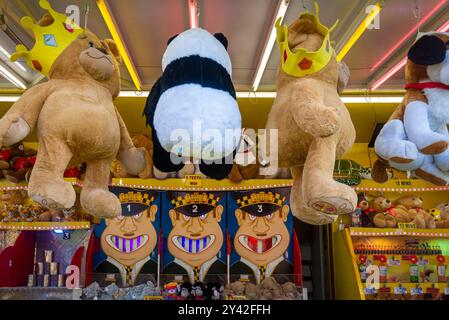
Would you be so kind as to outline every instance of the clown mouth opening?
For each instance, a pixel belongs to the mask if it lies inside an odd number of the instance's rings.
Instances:
[[[276,235],[272,237],[264,239],[260,239],[250,236],[243,235],[239,236],[239,242],[247,249],[253,252],[260,254],[264,253],[270,250],[280,243],[281,237],[280,235]]]
[[[175,245],[178,248],[185,252],[190,253],[198,253],[203,251],[210,247],[215,240],[215,235],[211,235],[198,239],[191,239],[187,237],[181,236],[173,236],[172,241]]]
[[[135,251],[141,248],[149,240],[149,236],[148,235],[144,235],[138,236],[134,238],[128,239],[130,238],[123,238],[118,236],[112,235],[107,235],[106,238],[107,243],[113,248],[121,252],[126,253],[130,253]]]

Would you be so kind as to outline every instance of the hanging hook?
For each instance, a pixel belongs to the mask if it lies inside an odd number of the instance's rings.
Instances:
[[[90,10],[90,6],[87,0],[85,0],[84,4],[85,16],[85,22],[84,29],[87,29],[88,23],[88,18]]]
[[[414,7],[413,14],[416,20],[416,22],[418,26],[418,34],[420,31],[420,25],[419,25],[421,18],[421,8],[419,2],[419,0],[414,0]]]

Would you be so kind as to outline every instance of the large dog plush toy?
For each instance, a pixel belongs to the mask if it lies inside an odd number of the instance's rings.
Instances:
[[[420,34],[408,53],[408,60],[406,66],[406,93],[402,102],[394,112],[377,137],[375,144],[375,150],[379,158],[373,166],[373,179],[380,183],[388,180],[385,169],[391,167],[403,171],[410,171],[417,177],[438,185],[449,185],[449,136],[447,126],[449,122],[449,52],[448,48],[449,34],[445,33],[430,32]]]
[[[64,172],[67,167],[86,162],[87,170],[81,196],[81,203],[84,209],[91,214],[101,217],[113,217],[121,214],[121,206],[119,200],[108,189],[111,162],[117,155],[130,174],[137,174],[145,168],[145,150],[136,149],[133,144],[123,121],[112,101],[120,92],[120,78],[118,62],[120,58],[116,45],[112,40],[100,41],[93,33],[79,28],[64,15],[54,11],[46,0],[40,0],[39,5],[50,12],[35,25],[29,16],[22,19],[23,26],[32,29],[36,37],[36,44],[30,52],[20,44],[12,59],[24,58],[31,67],[41,72],[48,77],[49,81],[35,86],[25,92],[0,121],[0,145],[12,145],[24,139],[36,126],[38,130],[39,144],[37,159],[29,181],[28,192],[31,198],[46,207],[53,209],[67,209],[74,206],[76,198],[75,190],[69,182],[64,181]]]
[[[281,27],[277,21],[277,41],[280,49],[281,65],[277,80],[277,95],[267,121],[266,127],[271,135],[270,129],[278,129],[278,166],[291,168],[294,184],[291,193],[291,204],[294,215],[310,224],[325,224],[334,222],[339,214],[346,214],[353,211],[357,204],[357,195],[350,187],[335,181],[333,175],[335,159],[340,157],[351,148],[355,139],[355,130],[348,111],[340,99],[338,92],[340,69],[345,70],[339,66],[329,38],[331,30],[322,25],[318,18],[318,6],[316,5],[317,15],[303,13],[292,25]],[[272,166],[272,152],[270,152],[270,163]],[[274,148],[269,138],[270,145],[269,150]]]
[[[155,168],[166,173],[180,171],[184,169],[186,161],[198,164],[202,174],[215,179],[221,179],[226,178],[232,169],[233,159],[241,138],[241,118],[231,77],[232,69],[230,58],[227,52],[227,39],[221,34],[212,35],[204,29],[196,28],[186,31],[170,39],[162,61],[163,74],[153,87],[148,98],[144,112],[148,125],[152,128],[153,146],[154,144],[153,159]]]

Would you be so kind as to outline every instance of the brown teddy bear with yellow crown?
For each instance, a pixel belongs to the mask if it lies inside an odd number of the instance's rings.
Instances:
[[[0,121],[0,145],[11,145],[25,138],[34,128],[38,129],[39,145],[37,159],[30,178],[28,192],[33,200],[50,209],[69,209],[75,205],[76,195],[72,185],[63,179],[65,168],[86,162],[87,169],[80,197],[82,207],[92,215],[111,218],[121,214],[121,206],[117,197],[108,190],[111,162],[117,156],[130,174],[139,174],[145,167],[145,151],[134,147],[124,122],[113,103],[120,91],[120,78],[119,65],[121,58],[116,45],[112,40],[100,40],[91,32],[78,27],[64,15],[53,10],[47,0],[40,0],[39,5],[50,12],[35,25],[29,17],[23,18],[21,22],[24,27],[32,29],[36,36],[36,46],[30,51],[19,45],[12,59],[24,58],[28,64],[48,77],[49,81],[35,86],[27,90]]]
[[[282,27],[277,23],[277,40],[280,51],[281,65],[277,77],[277,95],[267,121],[266,128],[269,135],[272,128],[277,130],[278,140],[272,142],[268,139],[270,158],[270,166],[274,166],[271,147],[278,148],[278,167],[290,167],[294,181],[291,193],[291,205],[293,214],[305,222],[317,225],[333,223],[340,214],[347,214],[355,210],[357,203],[357,195],[351,187],[337,182],[333,179],[334,162],[351,149],[355,139],[355,130],[348,111],[339,96],[338,90],[343,89],[341,78],[347,78],[347,68],[338,63],[330,41],[330,32],[333,28],[328,29],[319,22],[318,14],[304,13],[289,26]]]

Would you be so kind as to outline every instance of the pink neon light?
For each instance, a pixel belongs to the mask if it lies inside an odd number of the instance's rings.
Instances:
[[[190,28],[198,28],[199,23],[198,22],[197,2],[197,0],[189,0],[189,12]]]
[[[395,51],[413,34],[417,31],[420,26],[421,26],[439,10],[447,1],[448,0],[442,0],[424,17],[420,20],[418,24],[415,26],[409,31],[380,59],[371,69],[371,72],[375,70],[388,59],[389,56]]]
[[[371,86],[371,90],[374,91],[378,88],[389,79],[394,75],[401,69],[404,67],[407,61],[407,57],[405,57],[395,66],[381,77]]]
[[[377,89],[388,80],[393,76],[406,65],[407,59],[407,57],[405,57],[396,65],[390,70],[381,77],[371,86],[371,90],[374,91]],[[440,28],[437,29],[437,32],[447,32],[449,29],[449,19],[447,22],[443,24]]]

